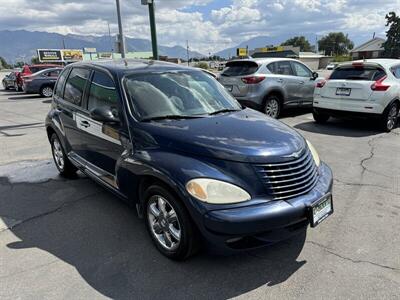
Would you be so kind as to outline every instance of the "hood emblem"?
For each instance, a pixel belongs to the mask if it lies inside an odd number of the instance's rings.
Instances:
[[[283,156],[283,157],[288,158],[299,158],[301,155],[303,151],[304,150],[300,150],[300,151],[292,153],[293,154]]]

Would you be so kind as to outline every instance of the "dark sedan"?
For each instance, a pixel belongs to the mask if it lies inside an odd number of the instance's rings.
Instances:
[[[55,84],[62,69],[63,68],[49,68],[51,69],[46,69],[38,72],[31,75],[25,76],[23,82],[23,92],[30,94],[39,94],[45,97],[51,97],[53,93],[53,89]]]
[[[16,84],[16,76],[15,72],[11,72],[11,73],[5,76],[2,81],[3,86],[5,90],[9,90],[11,88],[15,88]]]

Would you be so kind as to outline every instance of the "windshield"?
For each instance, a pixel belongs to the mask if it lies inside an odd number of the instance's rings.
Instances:
[[[169,72],[137,74],[128,76],[126,79],[125,84],[128,96],[133,108],[134,112],[140,120],[155,119],[165,117],[192,117],[213,114],[220,111],[240,110],[241,106],[216,80],[200,71],[173,71]]]

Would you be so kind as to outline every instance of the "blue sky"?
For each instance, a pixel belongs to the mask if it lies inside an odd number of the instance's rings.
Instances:
[[[259,36],[292,36],[304,34],[322,36],[332,31],[343,31],[358,43],[371,38],[374,32],[379,36],[385,36],[385,15],[393,10],[400,14],[400,0],[155,0],[159,44],[171,46],[178,45],[185,46],[188,39],[192,49],[205,53],[213,52],[235,46],[248,39]],[[112,34],[117,32],[117,25],[114,0],[34,0],[0,0],[0,29],[22,29],[55,32],[64,34],[103,35],[108,34],[108,23],[110,23]],[[125,33],[131,37],[150,39],[147,7],[140,5],[140,0],[121,0]]]

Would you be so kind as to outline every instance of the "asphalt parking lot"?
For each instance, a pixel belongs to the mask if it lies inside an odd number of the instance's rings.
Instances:
[[[326,125],[315,125],[308,110],[289,111],[281,120],[299,131],[315,145],[322,159],[332,167],[335,178],[334,189],[335,213],[319,226],[296,238],[269,247],[225,257],[202,253],[183,263],[174,262],[165,258],[153,247],[142,222],[136,216],[135,211],[117,199],[113,195],[83,176],[71,181],[59,178],[53,165],[44,126],[44,119],[50,105],[50,99],[0,90],[0,299],[99,299],[104,298],[127,299],[157,299],[162,298],[223,299],[236,297],[242,299],[399,299],[400,290],[400,127],[390,134],[377,132],[373,124],[366,122],[333,120]]]

